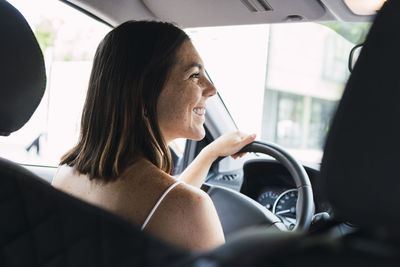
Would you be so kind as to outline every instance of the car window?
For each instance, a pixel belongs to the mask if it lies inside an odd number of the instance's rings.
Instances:
[[[38,108],[30,120],[23,128],[7,137],[0,137],[0,156],[20,163],[29,164],[54,166],[58,165],[61,156],[76,143],[79,135],[80,117],[86,93],[94,53],[100,41],[111,28],[83,14],[59,1],[43,0],[28,1],[24,0],[9,0],[27,19],[38,40],[44,55],[47,74],[47,85],[45,94]]]
[[[46,166],[57,166],[60,161],[61,156],[74,146],[78,140],[80,128],[80,118],[86,94],[93,58],[97,47],[101,40],[112,28],[76,10],[60,1],[48,0],[37,0],[33,1],[19,0],[9,0],[25,17],[29,23],[41,47],[45,60],[47,75],[47,85],[45,94],[39,106],[32,117],[24,127],[7,137],[0,137],[0,157],[4,157],[22,164]],[[177,165],[185,149],[185,139],[177,139],[169,145],[176,157],[173,164]]]
[[[354,45],[351,40],[363,40],[370,26],[370,23],[339,23],[331,22],[324,25],[313,23],[301,23],[200,28],[186,29],[203,59],[206,68],[237,125],[243,131],[257,133],[259,139],[276,143],[286,148],[296,157],[305,162],[320,163],[322,156],[323,147],[332,117],[343,92],[349,73],[347,68],[349,52]]]

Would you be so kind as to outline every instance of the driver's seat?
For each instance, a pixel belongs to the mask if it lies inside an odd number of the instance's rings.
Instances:
[[[0,267],[15,266],[74,266],[175,266],[187,253],[165,244],[140,230],[128,222],[103,210],[83,202],[57,190],[29,171],[10,161],[0,157]],[[43,56],[35,38],[28,24],[20,13],[6,1],[0,0],[0,30],[1,34],[0,53],[0,135],[6,136],[22,127],[29,119],[41,100],[45,89],[46,80]]]

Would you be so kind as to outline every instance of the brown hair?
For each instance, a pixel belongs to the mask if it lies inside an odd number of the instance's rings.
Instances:
[[[81,174],[86,174],[92,179],[97,179],[107,182],[115,179],[138,157],[143,156],[161,169],[169,173],[172,167],[170,151],[161,134],[157,116],[157,102],[172,67],[177,61],[177,53],[182,44],[190,38],[182,30],[170,23],[150,21],[129,21],[122,24],[107,34],[98,47],[95,55],[86,98],[81,120],[81,134],[77,145],[63,156],[60,163],[75,167]]]

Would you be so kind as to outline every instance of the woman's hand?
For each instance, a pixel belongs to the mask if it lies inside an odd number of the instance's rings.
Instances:
[[[203,149],[207,155],[215,160],[219,157],[223,157],[232,155],[233,158],[242,157],[245,153],[236,154],[241,150],[244,146],[254,141],[257,135],[253,134],[247,134],[240,131],[235,131],[223,135],[218,138]]]
[[[196,187],[200,187],[204,181],[212,163],[219,157],[223,157],[231,155],[235,158],[243,156],[245,153],[238,154],[236,153],[246,145],[254,141],[256,136],[255,134],[249,135],[239,131],[228,133],[221,136],[204,148],[189,166],[185,170],[180,176],[181,180]]]

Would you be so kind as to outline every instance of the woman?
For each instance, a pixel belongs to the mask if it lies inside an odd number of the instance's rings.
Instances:
[[[207,99],[216,94],[216,90],[205,74],[202,60],[193,46],[188,36],[180,29],[171,24],[160,22],[129,21],[112,30],[101,42],[96,52],[81,122],[81,135],[78,144],[63,157],[53,182],[54,186],[79,198],[118,214],[156,236],[170,243],[192,250],[202,250],[209,249],[224,243],[224,237],[220,222],[212,202],[208,195],[199,189],[205,178],[213,161],[218,157],[235,154],[245,145],[253,141],[256,136],[235,132],[222,136],[203,149],[189,167],[183,172],[178,180],[170,175],[171,167],[171,156],[167,144],[176,138],[202,139],[205,135],[204,120]]]

